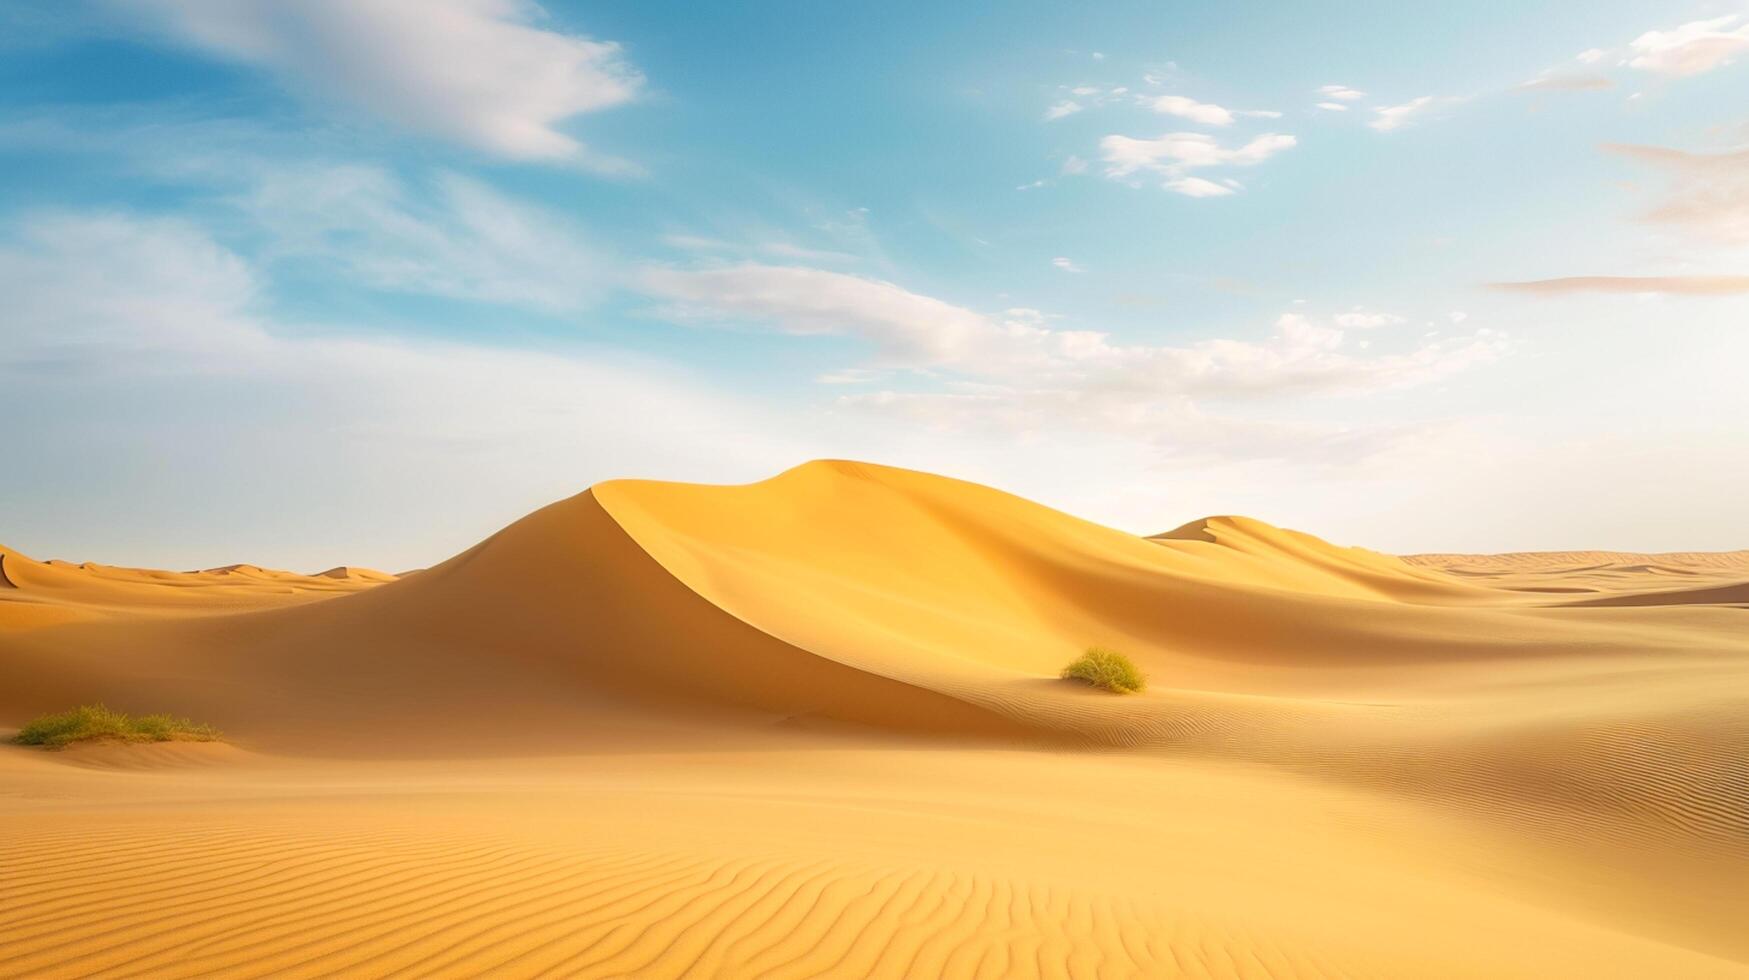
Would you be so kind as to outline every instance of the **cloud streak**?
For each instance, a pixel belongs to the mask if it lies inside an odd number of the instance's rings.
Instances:
[[[1375,117],[1366,124],[1372,129],[1382,132],[1392,131],[1407,125],[1412,118],[1419,115],[1434,105],[1435,101],[1434,96],[1422,96],[1398,105],[1374,108]]]
[[[1347,329],[1376,330],[1404,322],[1399,316],[1353,311],[1323,323],[1300,313],[1282,314],[1267,340],[1212,339],[1185,345],[1119,345],[1103,331],[1052,329],[1033,311],[1013,310],[1000,319],[904,289],[894,283],[831,271],[745,264],[703,269],[653,268],[644,273],[642,288],[672,304],[664,311],[686,320],[768,326],[784,333],[853,335],[870,343],[878,353],[877,367],[945,371],[982,386],[980,398],[998,392],[1076,391],[1083,397],[1135,398],[1143,402],[1167,397],[1272,398],[1295,394],[1350,395],[1422,384],[1506,354],[1512,344],[1505,335],[1485,329],[1392,352],[1358,353],[1347,348]]]
[[[1669,195],[1658,205],[1641,216],[1646,222],[1669,226],[1704,243],[1735,245],[1749,244],[1749,150],[1707,154],[1643,145],[1605,144],[1604,150],[1654,166],[1671,176]]]
[[[304,0],[293,4],[265,0],[134,0],[122,6],[175,40],[226,59],[261,68],[301,95],[383,118],[407,130],[456,142],[487,154],[517,160],[572,162],[606,170],[627,170],[625,163],[596,155],[558,125],[573,117],[623,104],[637,96],[643,79],[616,44],[539,27],[544,11],[529,0]]]
[[[1609,90],[1615,86],[1614,81],[1606,76],[1598,74],[1550,74],[1516,85],[1516,91],[1530,92],[1549,91],[1568,91],[1572,92]]]
[[[484,302],[552,314],[574,313],[593,305],[614,273],[609,259],[586,242],[582,230],[547,211],[501,194],[479,181],[444,171],[431,178],[428,196],[382,168],[372,166],[307,164],[264,168],[247,190],[230,200],[271,236],[268,259],[324,265],[371,288]]]
[[[1524,281],[1502,282],[1490,284],[1496,289],[1542,295],[1558,295],[1578,293],[1643,294],[1661,294],[1699,296],[1720,296],[1749,294],[1749,276],[1714,275],[1710,276],[1580,276]]]

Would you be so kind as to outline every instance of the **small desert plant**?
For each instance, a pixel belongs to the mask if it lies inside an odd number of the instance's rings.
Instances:
[[[129,742],[158,742],[176,740],[209,741],[218,738],[221,733],[211,726],[164,714],[143,715],[137,718],[112,710],[101,704],[83,705],[66,712],[41,716],[27,723],[14,738],[15,743],[59,748],[77,741],[114,740]]]
[[[1063,669],[1061,676],[1066,679],[1076,679],[1111,692],[1121,694],[1139,692],[1145,688],[1146,678],[1130,660],[1121,653],[1101,647],[1091,647],[1081,656]]]

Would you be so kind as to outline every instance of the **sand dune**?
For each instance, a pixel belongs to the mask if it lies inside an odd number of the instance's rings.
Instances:
[[[1412,566],[1437,569],[1467,581],[1513,591],[1552,594],[1571,594],[1584,605],[1616,605],[1741,604],[1749,600],[1749,550],[1709,553],[1682,552],[1651,554],[1595,551],[1514,553],[1498,555],[1413,555],[1402,559]]]
[[[307,577],[243,566],[181,574],[39,562],[0,550],[0,725],[83,701],[188,714],[226,729],[232,744],[0,752],[0,810],[18,831],[0,843],[0,974],[443,973],[456,975],[1449,976],[1735,976],[1749,971],[1749,894],[1749,634],[1742,629],[1749,554],[1391,557],[1237,517],[1206,518],[1149,539],[1102,527],[982,486],[886,467],[829,460],[737,488],[616,480],[537,512],[448,561],[404,579],[346,567]],[[1147,693],[1119,698],[1057,679],[1057,671],[1090,643],[1122,649],[1151,676]]]
[[[87,562],[37,561],[11,549],[0,547],[0,631],[122,614],[155,615],[239,611],[327,597],[394,580],[394,576],[367,569],[336,568],[313,576],[240,564],[187,572],[117,567]]]

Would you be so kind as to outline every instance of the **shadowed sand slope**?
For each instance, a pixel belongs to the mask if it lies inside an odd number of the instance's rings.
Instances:
[[[1749,641],[1735,561],[1699,556],[1613,556],[1606,561],[1391,557],[1236,517],[1210,518],[1149,539],[1101,527],[985,487],[889,467],[827,460],[741,487],[616,480],[538,511],[447,562],[400,580],[352,568],[301,577],[244,566],[181,574],[44,563],[0,551],[0,726],[85,701],[189,715],[227,730],[233,745],[0,752],[0,816],[17,829],[0,847],[0,974],[443,973],[455,975],[1448,976],[1733,976],[1749,961],[1749,896]],[[1151,676],[1147,692],[1121,698],[1058,679],[1060,667],[1094,643],[1122,650]]]

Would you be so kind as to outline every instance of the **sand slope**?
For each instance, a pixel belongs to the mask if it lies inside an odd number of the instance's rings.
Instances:
[[[829,460],[736,488],[616,480],[535,513],[447,562],[403,579],[349,570],[298,577],[240,566],[189,575],[41,563],[0,552],[0,726],[85,700],[189,714],[227,729],[235,746],[0,753],[0,813],[19,829],[0,849],[0,973],[411,972],[586,975],[1725,976],[1745,974],[1749,896],[1749,639],[1742,616],[1749,561],[1721,556],[1390,557],[1242,518],[1210,518],[1149,539],[1097,526],[985,487],[893,468]],[[1147,694],[1118,698],[1055,679],[1059,667],[1094,642],[1124,650],[1152,676]]]

